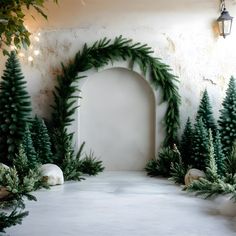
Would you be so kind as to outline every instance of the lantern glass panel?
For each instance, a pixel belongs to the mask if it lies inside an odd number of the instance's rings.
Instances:
[[[231,28],[231,22],[232,24],[231,20],[226,20],[224,21],[223,22],[224,26],[223,29],[224,27],[224,32],[223,32],[225,35],[230,34]]]

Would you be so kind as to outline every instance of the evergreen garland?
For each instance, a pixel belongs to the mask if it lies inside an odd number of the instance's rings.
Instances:
[[[36,116],[33,121],[32,126],[32,138],[34,147],[38,157],[39,162],[43,164],[49,163],[53,163],[53,157],[51,149],[51,143],[47,128],[44,122],[45,121],[41,119]]]
[[[207,90],[205,90],[201,99],[199,107],[197,113],[196,120],[198,120],[201,118],[207,130],[211,129],[213,134],[213,138],[216,134],[217,128],[215,120],[213,115],[212,106],[211,107],[209,96]]]
[[[52,115],[53,121],[57,134],[57,144],[59,148],[57,148],[57,157],[59,162],[66,156],[66,150],[65,141],[68,137],[72,140],[72,134],[68,134],[67,128],[73,120],[71,117],[77,108],[76,103],[79,96],[76,96],[77,86],[75,82],[85,77],[79,75],[79,74],[92,68],[100,68],[116,60],[130,60],[130,65],[138,64],[145,76],[149,69],[151,73],[152,83],[156,89],[159,87],[163,90],[163,101],[168,103],[168,105],[164,120],[166,132],[166,137],[164,141],[165,146],[171,145],[177,141],[177,133],[179,126],[179,112],[180,98],[176,82],[178,82],[177,77],[172,74],[169,66],[161,62],[159,58],[152,57],[151,54],[154,52],[146,44],[132,43],[132,41],[119,36],[113,42],[109,39],[105,38],[96,42],[90,47],[85,44],[82,51],[76,53],[75,58],[66,66],[62,65],[62,74],[57,77],[58,84],[55,89],[54,96],[54,111]]]
[[[223,108],[220,111],[220,117],[218,122],[220,127],[220,132],[222,141],[223,151],[225,155],[226,156],[230,155],[231,150],[234,142],[236,139],[236,83],[235,78],[231,77],[230,80],[226,93],[226,96],[222,104]]]
[[[188,117],[183,133],[181,138],[180,145],[180,149],[182,160],[185,166],[186,167],[191,165],[192,148],[193,136],[193,132],[191,122],[189,117]]]
[[[21,142],[24,134],[26,124],[30,118],[31,109],[30,98],[26,90],[26,82],[24,81],[24,77],[21,72],[20,65],[15,53],[12,51],[6,63],[6,68],[2,77],[2,80],[0,84],[0,161],[6,164],[11,165],[17,151],[18,146]]]

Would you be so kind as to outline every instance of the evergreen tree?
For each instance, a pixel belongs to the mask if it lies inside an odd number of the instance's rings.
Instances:
[[[231,76],[230,81],[228,87],[226,91],[226,96],[222,104],[223,107],[220,111],[220,117],[218,122],[220,127],[220,132],[223,149],[223,154],[224,152],[225,156],[229,156],[230,155],[233,144],[236,139],[236,84],[235,79]]]
[[[193,132],[191,122],[189,117],[188,117],[183,133],[181,138],[180,147],[180,151],[182,159],[182,161],[186,167],[190,165],[191,165],[192,146]]]
[[[51,147],[51,143],[47,128],[43,120],[38,118],[37,116],[36,116],[33,122],[32,127],[32,138],[36,153],[37,153],[39,161],[43,164],[49,163],[53,163],[53,158]]]
[[[225,171],[225,164],[224,166],[225,160],[225,156],[223,152],[221,140],[220,135],[218,130],[216,133],[216,135],[214,139],[214,146],[215,158],[217,166],[218,172],[219,175],[223,175]]]
[[[236,174],[236,143],[235,141],[232,147],[231,153],[230,154],[226,159],[225,165],[225,169],[227,174],[231,175],[232,179]]]
[[[215,158],[214,145],[213,141],[212,132],[213,131],[209,130],[209,145],[208,152],[209,154],[208,159],[206,165],[207,163],[206,172],[206,176],[207,180],[208,180],[214,183],[215,182],[217,182],[219,178],[217,164]]]
[[[208,133],[203,122],[201,118],[198,121],[197,119],[194,127],[193,138],[192,154],[191,159],[191,163],[194,168],[197,168],[204,171],[206,166],[206,163],[208,158],[209,152],[209,147],[208,149],[209,144],[208,137]]]
[[[21,143],[25,128],[27,122],[30,118],[31,109],[30,98],[26,90],[26,82],[24,81],[24,77],[21,71],[19,62],[16,56],[15,52],[11,52],[7,60],[6,64],[6,68],[4,71],[0,85],[0,158],[0,162],[7,163],[5,164],[11,165],[17,151],[17,146]]]
[[[38,160],[37,155],[35,149],[33,145],[33,143],[30,130],[28,124],[26,126],[25,132],[23,138],[23,145],[25,153],[27,157],[29,163],[29,167],[32,169],[36,167],[38,163]]]
[[[206,170],[206,176],[205,178],[201,178],[198,180],[193,181],[190,185],[185,187],[185,190],[196,193],[196,195],[202,195],[206,197],[207,198],[215,195],[222,194],[230,194],[235,193],[236,186],[234,181],[231,185],[224,180],[226,179],[221,179],[217,172],[218,172],[216,162],[214,156],[214,151],[213,140],[212,135],[210,130],[209,135],[209,155]],[[234,161],[233,159],[234,164],[232,165],[235,165],[235,157],[233,157]],[[235,168],[231,173],[231,174],[235,173]]]
[[[201,118],[207,130],[211,129],[212,131],[213,137],[215,137],[217,129],[216,123],[213,115],[212,108],[207,90],[205,90],[201,99],[197,114],[196,119],[198,120]]]

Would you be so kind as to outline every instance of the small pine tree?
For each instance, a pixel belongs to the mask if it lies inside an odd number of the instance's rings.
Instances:
[[[51,149],[51,143],[47,128],[43,120],[38,118],[37,116],[36,116],[33,121],[32,128],[32,136],[33,144],[39,160],[42,164],[51,163],[53,163],[53,157]]]
[[[15,52],[11,52],[7,60],[6,64],[6,68],[4,71],[0,85],[0,144],[0,161],[9,165],[11,165],[17,151],[18,146],[21,142],[24,134],[26,124],[30,118],[31,109],[30,98],[26,90],[26,82],[24,81],[24,77],[21,72],[20,65]]]
[[[184,163],[185,167],[191,165],[192,146],[193,132],[191,122],[189,117],[188,117],[183,133],[181,138],[180,147],[180,151],[183,163]]]
[[[37,166],[38,162],[38,160],[36,152],[34,147],[33,144],[30,130],[28,125],[26,125],[25,134],[24,132],[23,140],[22,145],[23,143],[24,150],[26,155],[29,162],[29,165],[31,169],[35,168]]]
[[[208,159],[209,152],[208,145],[209,147],[208,135],[207,131],[203,122],[201,118],[200,119],[196,121],[194,128],[193,137],[193,143],[192,150],[191,163],[194,168],[197,168],[204,171],[206,166],[207,159]]]
[[[222,176],[224,174],[225,170],[225,164],[224,166],[225,160],[225,156],[223,152],[221,140],[219,130],[218,132],[217,130],[216,135],[214,139],[214,149],[216,164],[217,164],[218,174]]]
[[[174,181],[176,183],[184,184],[184,178],[186,174],[187,170],[187,168],[184,164],[182,160],[181,154],[178,149],[176,145],[174,145],[174,151],[177,155],[179,160],[171,163],[170,173],[171,177],[170,180]]]
[[[206,177],[209,181],[213,182],[217,182],[219,178],[217,165],[216,163],[214,149],[214,145],[213,141],[212,132],[213,131],[209,130],[209,152],[208,163],[206,169]]]
[[[229,156],[230,155],[233,144],[236,139],[236,83],[235,78],[231,77],[230,80],[228,87],[226,91],[226,96],[222,104],[223,108],[220,111],[220,117],[218,122],[220,127],[220,132],[223,149],[223,154],[224,152],[225,156]]]
[[[216,134],[217,128],[215,120],[213,115],[212,106],[211,107],[209,96],[207,91],[206,88],[201,99],[197,114],[196,119],[197,120],[199,120],[201,118],[207,130],[211,129],[213,134],[213,138]]]
[[[20,144],[19,149],[18,155],[17,153],[15,160],[14,158],[13,163],[13,164],[17,171],[18,175],[20,179],[24,179],[23,178],[29,171],[29,162],[25,152],[23,144]]]

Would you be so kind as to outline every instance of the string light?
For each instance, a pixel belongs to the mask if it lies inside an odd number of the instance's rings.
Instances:
[[[20,55],[18,56],[22,58],[25,57],[25,54],[22,52],[21,52],[17,55]]]
[[[12,45],[10,47],[11,52],[12,51],[16,50],[16,46]]]
[[[34,50],[34,55],[37,56],[41,53],[40,52],[39,50]]]
[[[18,54],[19,57],[23,60],[25,60],[31,63],[32,64],[36,57],[40,55],[39,45],[38,45],[40,41],[41,33],[39,32],[36,33],[31,35],[31,45],[26,49],[22,49]],[[13,51],[16,48],[12,48]],[[26,25],[25,27],[27,27]]]
[[[29,62],[32,62],[34,60],[32,56],[29,56],[28,59]]]

